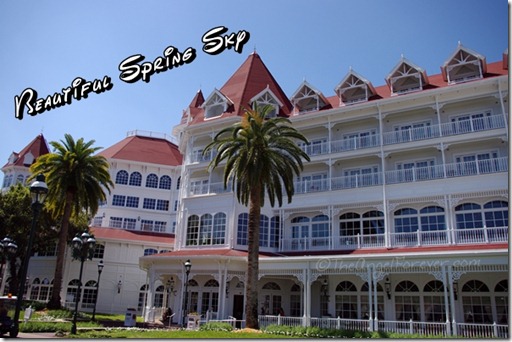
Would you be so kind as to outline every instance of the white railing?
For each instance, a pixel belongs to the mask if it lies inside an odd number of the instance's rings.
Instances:
[[[382,183],[382,173],[372,173],[368,174],[363,174],[350,176],[336,177],[331,178],[331,190],[337,190],[348,189],[365,187],[381,185]]]
[[[356,137],[349,139],[337,140],[331,141],[331,153],[335,153],[360,149],[370,148],[379,146],[380,142],[379,135],[375,134],[370,136]]]
[[[454,335],[459,336],[466,338],[504,338],[508,339],[509,335],[509,330],[508,325],[499,325],[495,323],[491,324],[485,324],[463,323],[454,323],[455,328],[454,331]]]
[[[454,163],[400,170],[391,170],[384,173],[386,184],[395,184],[434,180],[438,179],[459,177],[508,172],[508,157],[503,157],[477,161]],[[338,177],[333,177],[329,179],[309,180],[294,182],[295,193],[300,194],[349,189],[383,185],[383,172],[358,175]],[[231,182],[225,190],[222,182],[220,183],[202,184],[192,185],[189,186],[189,195],[197,195],[215,193],[222,193],[231,192]]]
[[[418,322],[410,320],[411,321],[397,321],[379,320],[377,323],[377,328],[379,331],[390,332],[405,334],[418,334],[428,336],[428,335],[445,336],[449,335],[448,334],[450,322],[443,323],[441,322]]]
[[[415,141],[436,138],[440,136],[438,124],[433,126],[429,126],[413,128],[406,129],[383,133],[383,144],[386,145]]]
[[[462,134],[471,133],[479,131],[491,130],[505,127],[505,120],[504,116],[500,114],[501,115],[495,115],[484,117],[457,121],[448,123],[444,123],[440,125],[440,129],[443,136],[457,135]]]
[[[414,232],[393,232],[389,233],[389,247],[398,247],[431,246],[454,244],[456,245],[471,244],[477,244],[503,242],[508,242],[508,227],[485,227],[469,229],[451,229],[432,231],[424,231],[418,230]],[[375,234],[363,235],[359,235],[318,238],[283,238],[279,251],[297,251],[320,250],[350,250],[370,248],[380,248],[385,247],[385,234]]]

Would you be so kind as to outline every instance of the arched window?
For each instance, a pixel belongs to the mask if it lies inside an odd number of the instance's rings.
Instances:
[[[152,173],[148,175],[146,179],[146,187],[151,188],[157,188],[158,186],[158,177],[156,174]]]
[[[66,289],[66,294],[65,303],[68,308],[74,308],[74,304],[76,300],[80,301],[80,296],[77,294],[78,290],[79,280],[77,279],[72,279],[68,284],[67,291]]]
[[[160,178],[159,188],[162,189],[169,190],[171,189],[172,181],[170,176],[165,175]]]
[[[508,324],[509,321],[508,316],[509,307],[508,304],[508,292],[509,294],[508,280],[504,279],[496,284],[495,289],[495,301],[496,305],[497,323],[500,324]]]
[[[395,307],[396,319],[400,321],[409,321],[411,318],[414,322],[420,320],[420,311],[421,313],[419,290],[416,284],[410,281],[406,280],[397,284],[395,288]]]
[[[32,285],[30,295],[30,299],[33,300],[38,300],[40,288],[40,280],[39,278],[35,278],[32,283]]]
[[[212,229],[213,220],[211,214],[205,214],[201,216],[200,226],[199,241],[199,245],[211,245]]]
[[[128,183],[128,172],[124,170],[121,170],[117,172],[116,177],[115,183],[118,184],[122,184],[127,185]]]
[[[425,284],[423,291],[423,295],[424,303],[423,307],[424,311],[425,319],[428,322],[446,322],[444,295],[444,286],[442,282],[438,280],[433,280]]]
[[[297,284],[293,284],[290,290],[290,316],[295,317],[301,317],[302,315],[302,304],[301,287]]]
[[[137,308],[140,313],[147,304],[147,295],[148,285],[146,284],[140,288],[139,293],[138,304]]]
[[[484,204],[484,209],[485,223],[487,228],[498,227],[508,227],[508,202],[504,201],[492,201]]]
[[[357,319],[357,288],[352,282],[348,281],[342,281],[335,287],[335,313],[336,317],[353,319]]]
[[[456,225],[457,229],[464,229],[483,228],[483,219],[480,205],[473,203],[465,203],[459,205],[455,208],[456,218]]]
[[[152,248],[146,248],[144,251],[144,256],[150,256],[148,255],[158,254],[158,251],[156,249]]]
[[[435,231],[446,230],[444,209],[438,206],[428,206],[421,209],[420,212],[420,217],[421,231]]]
[[[218,289],[219,285],[218,281],[214,279],[211,279],[207,281],[204,285],[204,287],[217,287]]]
[[[384,216],[383,212],[375,210],[370,211],[366,212],[362,215],[362,219],[363,235],[367,235],[382,234],[384,233]]]
[[[153,305],[158,308],[163,306],[164,288],[164,287],[165,286],[161,285],[157,287],[155,291]]]
[[[268,282],[264,284],[262,288],[264,290],[281,290],[280,286],[277,283],[273,282]]]
[[[394,212],[395,220],[395,232],[399,233],[410,232],[416,232],[419,226],[418,217],[418,210],[411,208],[404,208],[398,210]]]
[[[238,215],[237,236],[237,244],[240,245],[247,245],[248,241],[248,225],[249,217],[248,213],[242,213]]]
[[[181,177],[178,177],[176,186],[176,190],[179,190],[180,189]]]
[[[187,227],[186,244],[188,246],[193,245],[197,245],[198,243],[199,229],[199,216],[195,215],[191,215],[188,219]]]
[[[142,177],[141,173],[137,172],[134,172],[130,174],[129,183],[129,185],[134,186],[141,186],[142,178]]]
[[[218,311],[219,293],[219,282],[214,279],[210,279],[204,284],[203,288],[201,306],[201,314],[206,315],[207,311],[214,312],[216,313]]]
[[[268,245],[269,231],[269,218],[265,215],[260,215],[260,227],[259,246],[262,247],[267,247]]]
[[[292,250],[301,250],[305,249],[308,241],[309,235],[310,218],[303,216],[298,216],[300,217],[293,218],[291,222],[292,224],[292,244],[291,246]]]
[[[215,245],[221,245],[225,244],[226,224],[226,214],[224,213],[218,213],[214,215],[213,224],[213,231],[212,244]]]
[[[274,282],[268,282],[263,285],[262,290],[265,299],[264,300],[262,311],[267,314],[277,315],[282,307],[282,297],[280,292],[281,290],[280,286]]]
[[[491,300],[489,290],[486,284],[479,280],[469,280],[462,286],[462,300],[464,315],[464,319],[465,323],[493,323],[491,305]]]
[[[83,308],[87,308],[92,309],[94,306],[97,295],[96,281],[92,280],[91,280],[87,282],[86,282],[85,286],[83,289],[83,298],[81,307]]]

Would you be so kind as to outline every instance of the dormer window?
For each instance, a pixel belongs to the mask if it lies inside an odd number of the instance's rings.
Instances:
[[[215,90],[201,106],[205,111],[205,118],[211,118],[219,116],[227,110],[228,106],[228,99],[221,93],[217,90]]]
[[[319,110],[328,104],[328,102],[321,92],[317,90],[308,83],[305,80],[292,97],[291,101],[294,106],[296,112],[300,114],[313,111],[317,111]]]
[[[460,43],[454,54],[443,64],[442,69],[443,74],[448,83],[449,84],[453,84],[465,82],[470,80],[482,78],[486,68],[485,57],[464,47]]]
[[[34,157],[32,153],[30,152],[29,152],[25,154],[23,161],[23,165],[28,166],[32,165],[32,164],[34,161]]]
[[[8,160],[9,165],[10,164],[14,164],[17,161],[18,157],[18,155],[17,154],[13,152],[10,156]]]
[[[404,94],[421,90],[428,82],[425,71],[402,57],[401,61],[386,78],[386,81],[391,89],[391,95],[397,95]]]
[[[370,82],[351,70],[346,77],[341,81],[335,89],[335,91],[338,96],[340,100],[340,105],[348,105],[360,102],[364,102],[368,100],[371,96],[375,95],[376,91],[375,90]]]
[[[252,98],[250,101],[254,110],[256,106],[260,108],[268,105],[273,108],[266,114],[268,118],[277,116],[279,112],[279,108],[283,105],[277,98],[274,93],[268,87],[262,91]]]

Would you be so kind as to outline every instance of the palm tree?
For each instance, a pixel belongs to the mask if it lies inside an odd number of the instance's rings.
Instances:
[[[55,152],[40,156],[30,169],[33,176],[41,173],[45,175],[49,191],[46,203],[53,216],[61,218],[61,224],[58,241],[57,256],[52,295],[47,307],[53,309],[61,307],[61,300],[60,296],[64,267],[65,249],[67,244],[70,218],[76,218],[86,210],[92,216],[97,212],[100,201],[104,201],[106,197],[104,189],[110,191],[110,187],[113,186],[108,169],[109,165],[105,158],[94,154],[102,147],[93,147],[94,139],[86,143],[82,137],[75,142],[71,135],[65,133],[65,140],[61,140],[61,143],[54,141],[50,142]]]
[[[297,141],[308,142],[306,138],[291,126],[289,120],[283,117],[267,118],[266,116],[272,107],[266,106],[252,110],[246,110],[241,121],[220,131],[205,149],[203,155],[215,148],[218,152],[208,167],[211,171],[226,159],[224,173],[224,187],[227,188],[229,180],[233,180],[232,189],[236,194],[238,201],[249,208],[248,239],[248,257],[246,287],[246,324],[248,328],[258,329],[258,295],[257,286],[259,267],[259,235],[261,207],[265,205],[265,192],[273,208],[276,199],[281,207],[284,189],[290,204],[294,191],[294,179],[303,169],[302,158],[309,161],[309,156],[297,145]]]

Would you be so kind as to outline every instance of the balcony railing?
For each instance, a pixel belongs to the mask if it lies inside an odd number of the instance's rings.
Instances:
[[[383,145],[390,145],[432,139],[444,136],[452,136],[496,129],[505,128],[506,124],[505,118],[502,114],[489,116],[438,124],[429,126],[415,127],[393,131],[383,133],[382,137]],[[380,146],[380,134],[373,134],[368,136],[362,136],[339,140],[316,142],[312,142],[306,145],[301,145],[302,150],[311,156],[350,151],[376,147]],[[216,150],[203,156],[201,150],[192,151],[190,163],[197,163],[210,162],[216,154]]]
[[[452,244],[456,245],[471,244],[482,244],[502,242],[508,242],[508,227],[484,227],[479,228],[429,231],[401,232],[393,232],[389,233],[389,247],[441,246]],[[374,248],[382,248],[386,247],[386,242],[385,233],[379,234],[360,235],[314,238],[305,237],[301,238],[283,238],[280,249],[281,252],[296,251],[327,250],[350,250]]]
[[[412,168],[408,169],[386,171],[384,174],[386,180],[386,184],[395,184],[433,180],[447,178],[462,177],[478,175],[508,172],[508,157],[503,157],[484,160],[436,165],[432,166]],[[373,173],[338,177],[334,177],[330,179],[308,180],[298,181],[294,183],[295,193],[299,194],[350,189],[383,185],[383,172],[375,172]],[[231,192],[231,182],[225,190],[222,182],[207,184],[191,185],[189,188],[189,195],[195,195]]]

